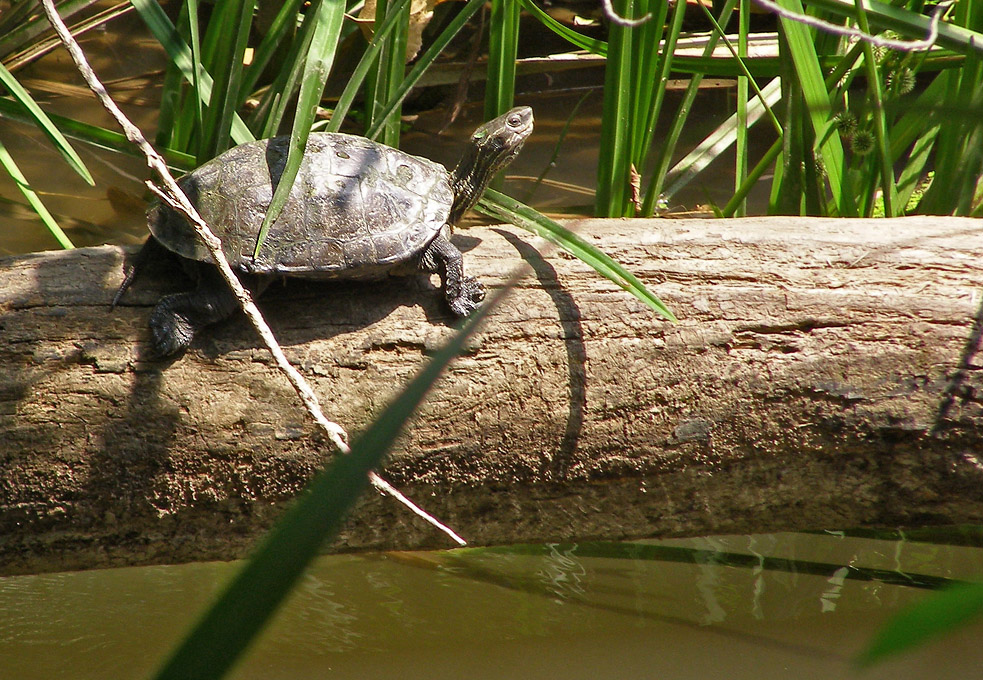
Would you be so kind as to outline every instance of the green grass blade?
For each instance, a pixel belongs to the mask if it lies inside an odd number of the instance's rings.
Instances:
[[[166,66],[161,88],[161,100],[158,108],[157,129],[154,139],[154,143],[157,147],[174,145],[175,139],[175,127],[180,112],[183,95],[184,76],[174,63],[169,61]]]
[[[902,169],[897,181],[898,201],[906,213],[911,211],[910,203],[914,195],[922,186],[923,177],[927,174],[931,157],[939,131],[940,125],[934,125],[928,129],[915,141]]]
[[[668,133],[658,147],[654,169],[643,199],[642,214],[646,216],[654,215],[656,205],[662,196],[664,184],[674,152],[699,90],[703,75],[697,73],[691,78],[674,117]],[[720,11],[720,22],[726,26],[738,0],[727,0]],[[717,34],[710,34],[702,55],[708,58],[713,52],[719,39]],[[679,57],[673,56],[673,67],[678,67]]]
[[[339,98],[328,124],[325,129],[336,133],[340,129],[351,106],[370,69],[377,58],[390,31],[394,29],[396,23],[400,18],[409,0],[400,0],[390,6],[385,22],[375,32],[362,57],[349,78],[345,88]]]
[[[338,456],[328,468],[317,475],[271,531],[258,549],[155,676],[156,680],[215,680],[229,670],[275,612],[325,542],[336,535],[343,519],[368,485],[368,473],[380,466],[408,421],[448,364],[463,351],[468,341],[507,289],[503,289],[475,312],[445,346],[439,350],[402,392],[352,445],[350,454]]]
[[[60,227],[34,191],[5,146],[0,139],[0,164],[14,181],[31,206],[62,248],[67,249],[75,248],[72,242]]]
[[[147,27],[162,46],[169,57],[181,71],[189,84],[195,82],[192,51],[180,37],[176,29],[157,2],[153,0],[131,0]],[[236,144],[253,141],[254,137],[238,115],[234,114],[232,120],[231,135]],[[213,79],[206,69],[198,71],[198,88],[200,99],[206,103],[210,100],[213,87]]]
[[[667,84],[671,74],[674,53],[683,24],[687,3],[676,3],[664,44],[660,50],[668,4],[660,2],[650,3],[643,10],[653,16],[640,27],[640,40],[635,42],[636,56],[633,79],[637,83],[653,83],[652,87],[636,86],[634,95],[631,156],[633,164],[640,171],[645,165],[665,99]]]
[[[204,71],[201,59],[201,50],[200,27],[198,17],[198,0],[187,0],[186,6],[188,10],[190,43],[192,62],[192,79],[193,105],[195,125],[196,130],[201,131],[205,129],[205,119],[203,107],[203,99],[201,95],[200,74]]]
[[[30,12],[35,11],[38,3],[25,2],[17,3],[6,2],[4,6],[4,11],[0,15],[0,58],[4,58],[11,53],[28,44],[44,32],[49,30],[50,26],[42,14],[38,14],[34,20],[30,21],[26,20]],[[57,4],[58,13],[66,21],[75,14],[98,2],[98,0],[66,0]]]
[[[366,137],[373,139],[377,138],[382,128],[383,122],[389,118],[399,106],[412,88],[450,42],[480,8],[485,0],[469,0],[431,45],[416,61],[411,69],[393,92],[389,101],[380,108],[377,122],[367,130]]]
[[[519,14],[520,4],[515,0],[491,0],[491,7],[489,23],[489,44],[484,109],[484,120],[490,120],[504,113],[514,105],[515,67],[518,46]]]
[[[735,193],[738,192],[747,179],[748,168],[749,136],[748,132],[747,107],[749,92],[749,83],[757,90],[755,79],[748,74],[738,77],[736,91],[737,105],[736,115],[737,123],[737,137],[735,143]],[[735,57],[738,64],[744,67],[744,62],[748,55],[748,35],[750,31],[750,13],[751,9],[749,0],[742,0],[739,14],[738,47]],[[739,200],[735,209],[735,215],[741,217],[745,216],[747,211],[746,200]],[[718,32],[723,35],[723,31],[718,27]]]
[[[256,130],[259,138],[266,138],[276,136],[280,129],[293,97],[302,81],[306,62],[305,56],[309,53],[314,34],[318,27],[319,1],[312,4],[304,14],[302,23],[292,41],[283,63],[272,84],[267,89],[250,119],[250,128]]]
[[[734,63],[737,67],[741,78],[745,83],[745,87],[750,86],[759,100],[764,104],[766,112],[776,131],[780,133],[782,129],[781,124],[773,111],[769,102],[757,84],[755,76],[748,66],[747,52],[747,34],[744,28],[739,35],[744,43],[742,48],[735,48],[721,26],[705,6],[701,2],[699,6],[703,9],[704,14],[713,27],[717,35],[731,53]],[[740,15],[741,25],[749,19],[749,10],[745,9]],[[746,0],[742,0],[746,5]]]
[[[252,62],[246,70],[241,84],[238,99],[241,104],[255,87],[258,80],[273,58],[280,45],[296,25],[297,19],[297,13],[306,0],[289,0],[282,5],[269,28],[254,51]]]
[[[478,210],[493,217],[513,224],[540,236],[553,243],[592,267],[599,273],[633,295],[669,321],[676,322],[676,318],[670,309],[638,279],[610,257],[577,235],[556,222],[514,199],[492,189],[488,189],[478,204]]]
[[[47,112],[45,114],[58,130],[66,137],[100,148],[129,155],[134,157],[143,158],[143,154],[128,141],[122,133],[91,125],[66,117]],[[19,103],[4,97],[0,97],[0,117],[23,124],[34,125],[34,119],[27,114]],[[165,157],[170,167],[181,170],[186,170],[194,167],[195,161],[194,156],[166,148],[160,148],[159,150]]]
[[[319,6],[312,7],[312,11],[318,11],[318,23],[315,29],[307,56],[291,134],[288,155],[283,172],[278,182],[256,241],[253,256],[257,257],[271,225],[275,222],[287,200],[302,162],[305,147],[327,79],[333,63],[344,18],[345,6],[343,0],[322,0]]]
[[[14,76],[0,62],[0,83],[26,111],[30,117],[48,138],[66,161],[90,186],[94,186],[94,180],[81,159],[72,147],[30,95],[20,84]]]
[[[404,5],[395,22],[382,41],[378,58],[367,74],[365,92],[366,129],[380,128],[379,141],[387,146],[399,147],[401,106],[397,106],[384,118],[379,114],[386,102],[390,101],[404,76],[406,68],[406,54],[411,5]],[[387,17],[388,0],[378,0],[376,8],[375,27],[382,27]]]
[[[631,126],[632,94],[637,84],[632,81],[633,46],[633,28],[612,24],[610,28],[608,51],[605,67],[604,93],[595,203],[595,215],[612,217],[631,216],[634,212],[634,207],[630,202]],[[614,13],[629,18],[634,18],[634,0],[613,0]]]
[[[889,132],[884,109],[884,92],[873,46],[864,40],[864,61],[867,77],[867,88],[869,97],[874,109],[873,113],[878,162],[880,169],[884,210],[884,216],[893,217],[898,215],[902,206],[898,205],[897,189],[895,183],[891,161]],[[870,32],[867,14],[861,1],[857,0],[856,5],[858,26],[866,33]],[[865,212],[869,213],[865,205]]]
[[[747,174],[743,181],[727,204],[720,211],[720,217],[735,217],[739,207],[744,201],[754,186],[782,153],[783,147],[783,141],[780,137],[759,160]]]
[[[607,53],[607,42],[591,38],[577,32],[556,20],[540,8],[531,0],[519,0],[523,8],[536,18],[545,26],[577,48],[605,57]]]
[[[845,165],[843,150],[838,135],[829,134],[834,124],[831,103],[810,29],[799,22],[782,17],[780,19],[806,110],[804,114],[813,131],[816,140],[822,140],[819,148],[833,200],[841,216],[857,215],[851,192],[843,190],[842,184]],[[776,0],[784,9],[800,14],[803,10],[800,0]]]
[[[882,2],[869,2],[865,6],[871,28],[876,31],[891,30],[910,40],[921,40],[927,36],[930,25],[930,18],[905,8]],[[941,22],[938,27],[937,45],[965,55],[973,53],[983,57],[983,37],[980,33],[949,22]],[[856,15],[856,7],[853,0],[807,0],[807,4],[811,7],[824,10],[842,17],[853,19]]]
[[[924,644],[983,616],[983,584],[969,584],[951,587],[930,595],[905,611],[894,616],[878,633],[871,644],[861,653],[857,660],[860,665],[866,667],[899,653]]]
[[[696,147],[675,165],[667,175],[670,184],[664,188],[663,195],[669,200],[691,182],[713,161],[736,142],[740,122],[736,112],[715,129]],[[778,102],[782,96],[780,79],[776,78],[766,85],[761,92],[761,97],[751,100],[747,107],[745,125],[752,126],[765,115],[765,111]]]
[[[244,67],[243,61],[253,14],[254,0],[225,0],[216,4],[209,22],[209,33],[218,36],[215,42],[215,54],[222,56],[211,62],[214,83],[202,127],[203,142],[198,149],[198,161],[202,163],[214,157],[229,147],[232,120],[238,104],[238,93]],[[197,70],[193,66],[191,74],[198,74]]]

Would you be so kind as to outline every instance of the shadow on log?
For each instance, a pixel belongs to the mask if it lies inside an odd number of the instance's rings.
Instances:
[[[585,220],[572,226],[627,267],[669,304],[682,321],[671,325],[583,264],[512,228],[473,229],[461,236],[468,270],[493,289],[524,259],[533,269],[437,386],[382,474],[474,544],[983,522],[983,461],[980,360],[983,223],[977,220],[917,218],[884,221],[753,218],[738,220]],[[188,286],[182,275],[161,266],[147,271],[114,312],[108,303],[120,281],[124,253],[113,246],[0,260],[0,423],[0,574],[241,557],[323,462],[326,446],[241,316],[202,333],[188,355],[167,364],[143,360],[149,310],[161,294]],[[366,425],[453,330],[440,296],[426,279],[394,279],[374,284],[291,283],[271,288],[260,303],[292,362],[311,380],[328,415],[354,433]],[[387,497],[365,497],[333,550],[447,547],[445,538]]]

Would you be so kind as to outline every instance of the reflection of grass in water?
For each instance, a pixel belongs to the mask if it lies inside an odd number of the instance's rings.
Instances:
[[[866,666],[936,639],[983,617],[983,585],[939,576],[857,566],[683,547],[631,542],[617,543],[598,542],[577,544],[526,545],[456,550],[447,554],[458,576],[549,597],[556,597],[556,578],[545,583],[540,579],[498,573],[495,569],[472,560],[494,555],[514,555],[537,556],[550,560],[561,554],[567,560],[589,558],[674,563],[759,570],[823,577],[836,587],[835,597],[841,596],[839,586],[846,580],[872,582],[940,591],[894,615],[856,659],[858,664]],[[611,603],[611,594],[626,597],[629,593],[591,583],[589,593],[579,588],[577,596],[564,600],[582,605],[638,617],[658,619],[693,626],[691,622],[637,608],[628,608]],[[941,529],[923,529],[916,532],[920,537],[930,539],[936,531],[940,539],[959,545],[981,546],[982,526]],[[872,532],[863,533],[877,539],[898,539],[898,532]],[[767,638],[757,638],[755,643],[769,645],[780,644]],[[822,598],[825,612],[835,609],[833,604]],[[727,634],[755,637],[752,633],[726,631]],[[598,601],[591,598],[591,594],[607,594]],[[803,647],[797,652],[818,653],[812,649]],[[782,648],[795,647],[781,643]],[[710,628],[705,630],[724,632]]]
[[[579,557],[640,560],[671,563],[714,564],[718,566],[772,571],[826,577],[830,577],[842,569],[846,569],[845,578],[849,580],[866,581],[875,581],[887,584],[927,589],[935,589],[965,583],[961,580],[923,574],[910,573],[894,570],[859,567],[852,565],[790,559],[686,547],[630,542],[592,542],[579,544],[522,545],[518,546],[466,549],[457,550],[449,554],[502,554],[547,555],[556,550]]]

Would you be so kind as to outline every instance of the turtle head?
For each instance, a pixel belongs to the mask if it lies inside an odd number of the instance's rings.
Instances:
[[[533,111],[529,106],[515,107],[502,115],[482,125],[472,134],[471,139],[452,175],[455,199],[448,222],[455,224],[465,212],[474,206],[494,176],[514,159],[533,130]]]

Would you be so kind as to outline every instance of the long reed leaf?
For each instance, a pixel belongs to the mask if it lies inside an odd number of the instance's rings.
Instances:
[[[878,151],[877,158],[880,171],[884,212],[887,217],[897,216],[901,206],[899,206],[890,153],[890,141],[884,105],[884,97],[880,74],[872,45],[864,41],[864,59],[867,78],[867,87],[873,111],[876,146]],[[863,2],[858,0],[856,4],[858,26],[866,33],[871,32]],[[865,216],[871,216],[873,205],[865,206]]]
[[[515,84],[515,68],[518,45],[519,21],[519,12],[521,5],[515,0],[491,0],[491,8],[489,24],[489,44],[484,109],[484,120],[491,120],[513,107]]]
[[[227,0],[216,4],[209,25],[208,34],[218,35],[214,49],[216,55],[222,56],[211,61],[213,72],[214,84],[202,126],[202,142],[199,146],[197,155],[199,163],[203,163],[229,148],[232,119],[237,109],[239,86],[244,68],[243,61],[253,13],[254,0]],[[192,68],[192,73],[197,75],[197,69]]]
[[[292,41],[283,63],[272,83],[266,90],[257,107],[249,119],[251,129],[256,130],[259,138],[267,138],[277,135],[286,116],[294,95],[298,90],[303,78],[306,62],[306,56],[309,52],[311,43],[319,24],[318,1],[309,7],[297,32]]]
[[[714,160],[736,142],[738,130],[741,124],[736,112],[715,129],[696,147],[675,165],[667,176],[668,186],[663,189],[662,195],[669,200],[687,185]],[[754,125],[781,97],[781,81],[777,78],[766,85],[761,92],[761,97],[750,101],[747,107],[745,125]]]
[[[630,131],[632,103],[632,92],[633,28],[614,24],[610,28],[607,58],[605,68],[604,92],[595,204],[595,214],[599,216],[616,217],[633,215],[634,207],[630,202],[630,174],[631,158]],[[634,18],[635,0],[613,0],[612,5],[616,14],[629,18]]]
[[[318,12],[318,21],[307,56],[290,139],[288,155],[284,169],[279,179],[256,240],[253,256],[257,258],[268,231],[279,215],[288,198],[301,164],[305,147],[328,76],[332,66],[344,17],[345,6],[343,0],[321,0],[319,5],[315,4],[311,10]]]
[[[240,103],[244,101],[255,86],[263,72],[269,64],[281,43],[296,25],[298,12],[306,0],[289,0],[281,6],[269,28],[264,34],[259,44],[254,51],[252,60],[243,76],[238,97]]]
[[[857,660],[860,665],[865,667],[925,643],[983,616],[983,584],[959,584],[929,595],[916,604],[891,618],[878,633],[871,644],[860,654]]]
[[[865,6],[871,28],[878,31],[890,30],[910,40],[922,40],[928,35],[931,22],[930,18],[900,6],[875,1],[869,2]],[[983,43],[980,33],[949,22],[941,22],[938,26],[937,45],[965,55],[973,53],[983,56]],[[806,0],[809,6],[851,19],[856,16],[856,7],[853,0]]]
[[[4,13],[0,17],[0,59],[27,44],[46,31],[50,30],[50,25],[45,19],[43,14],[39,13],[30,21],[25,20],[28,14],[37,10],[39,3],[23,2],[21,3],[5,3]],[[98,0],[66,0],[58,4],[58,13],[66,21],[75,14],[98,2]]]
[[[23,88],[15,77],[0,62],[0,83],[23,108],[29,117],[48,138],[74,171],[84,179],[90,186],[94,186],[94,180],[82,160],[77,153],[27,91]]]
[[[645,216],[652,216],[659,201],[662,197],[664,184],[674,152],[698,93],[703,75],[697,72],[690,80],[670,125],[669,132],[661,141],[656,152],[656,158],[649,182],[644,194],[641,213]],[[737,3],[737,0],[726,0],[720,11],[719,18],[721,23],[726,25]],[[702,54],[708,58],[713,52],[719,40],[719,34],[710,34]],[[678,68],[679,62],[678,57],[674,57],[673,66]]]
[[[540,236],[570,253],[637,298],[663,317],[673,322],[678,321],[671,310],[639,280],[609,256],[561,225],[520,202],[493,189],[487,189],[477,206],[479,210],[493,217],[513,224]]]
[[[842,184],[845,165],[842,147],[838,136],[828,134],[833,125],[831,104],[809,28],[796,21],[781,17],[780,19],[797,79],[796,83],[801,89],[807,119],[817,140],[823,140],[819,147],[833,201],[842,216],[857,215],[851,192],[843,191]],[[800,0],[776,0],[784,9],[801,14],[803,10]],[[807,163],[807,170],[813,166]]]
[[[23,174],[0,139],[0,164],[15,182],[18,188],[28,201],[32,208],[62,248],[67,249],[75,248],[73,244],[44,205]]]
[[[584,35],[557,21],[539,7],[531,0],[518,0],[525,9],[545,26],[562,38],[566,40],[576,47],[600,56],[607,56],[607,43]]]
[[[380,107],[379,120],[366,131],[366,137],[373,139],[377,138],[382,128],[383,122],[388,119],[402,102],[410,91],[449,43],[483,5],[484,0],[469,0],[453,19],[433,42],[429,48],[420,56],[392,94],[390,99],[384,106]]]
[[[44,112],[46,116],[65,137],[99,148],[141,158],[143,154],[127,141],[122,133],[81,122],[74,119],[48,112]],[[0,117],[23,124],[34,125],[34,119],[27,114],[19,103],[4,97],[0,97]],[[164,156],[171,168],[183,171],[193,168],[195,164],[194,156],[164,147],[158,149]]]
[[[736,90],[737,108],[736,112],[737,126],[737,136],[735,142],[735,194],[747,180],[749,144],[749,124],[747,118],[747,107],[750,84],[757,90],[757,85],[753,77],[748,74],[738,77]],[[741,0],[739,15],[738,40],[738,47],[735,56],[736,62],[743,67],[748,54],[748,35],[750,31],[750,0]],[[746,200],[740,200],[735,210],[735,216],[742,217],[747,213]],[[723,31],[718,28],[718,32],[726,39]]]
[[[645,165],[665,99],[667,85],[671,72],[675,49],[683,24],[687,3],[681,2],[673,5],[672,18],[662,46],[663,30],[669,4],[660,2],[649,2],[644,8],[645,13],[651,13],[651,18],[635,30],[640,30],[639,39],[632,44],[636,54],[633,79],[636,84],[633,99],[632,149],[631,156],[633,165],[640,172]],[[652,86],[644,85],[652,82]]]
[[[405,74],[408,33],[411,6],[407,3],[400,11],[392,27],[384,39],[376,62],[367,74],[365,92],[366,129],[374,128],[377,124],[382,127],[379,139],[383,144],[393,147],[399,146],[401,106],[397,106],[385,117],[380,116],[380,111],[393,96]],[[388,0],[377,0],[375,26],[381,27],[387,16]]]
[[[325,129],[329,131],[339,131],[350,108],[371,67],[377,58],[389,33],[400,19],[409,0],[399,0],[390,6],[385,20],[381,26],[377,28],[362,57],[351,74],[345,87],[336,104],[331,117]]]
[[[153,0],[131,0],[147,27],[162,46],[169,57],[181,71],[189,84],[195,82],[192,51],[180,37],[176,29],[159,5]],[[232,116],[231,135],[236,144],[253,141],[254,137],[237,113]],[[206,103],[210,100],[213,88],[213,77],[203,68],[197,75],[198,92],[202,101]]]

